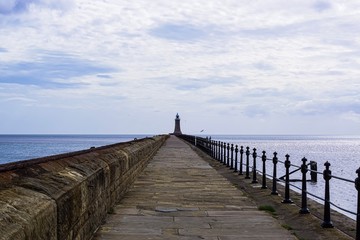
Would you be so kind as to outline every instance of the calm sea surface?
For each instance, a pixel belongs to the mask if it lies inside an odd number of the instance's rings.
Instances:
[[[274,151],[278,153],[278,158],[281,162],[286,160],[285,155],[289,153],[291,163],[295,165],[301,165],[301,160],[304,156],[308,161],[316,161],[318,166],[318,172],[322,172],[325,168],[323,164],[327,161],[331,164],[330,168],[332,175],[348,179],[354,181],[357,176],[356,171],[360,166],[360,136],[306,136],[302,135],[298,136],[280,135],[227,135],[223,136],[219,135],[214,135],[211,139],[246,147],[249,146],[252,154],[252,149],[256,147],[258,156],[261,157],[262,151],[266,151],[267,158],[272,159]],[[343,208],[352,212],[356,212],[357,208],[357,192],[353,183],[347,182],[332,178],[330,181],[330,196],[331,202]],[[307,188],[308,192],[324,198],[324,181],[322,175],[318,175],[318,183],[308,183]],[[277,165],[278,177],[285,175],[285,169],[284,164],[279,162]],[[271,160],[266,162],[267,174],[272,174],[273,165]],[[290,179],[301,179],[301,174],[299,170],[298,172],[290,175]],[[260,158],[257,158],[257,169],[262,171],[262,162]],[[332,207],[355,220],[356,216]],[[301,188],[301,182],[291,183]],[[254,159],[250,156],[250,167]],[[290,171],[297,169],[296,167],[291,167]],[[306,178],[310,179],[309,172]],[[291,187],[291,189],[298,191],[297,189]],[[322,201],[316,200],[323,204]]]
[[[310,161],[316,161],[318,165],[318,171],[322,172],[326,161],[331,162],[332,175],[342,177],[354,181],[357,176],[355,172],[360,166],[360,136],[321,136],[257,135],[213,135],[212,139],[244,146],[249,146],[251,150],[256,147],[259,156],[261,156],[261,152],[265,150],[269,159],[273,157],[273,152],[277,152],[280,161],[285,161],[285,154],[289,154],[291,163],[295,165],[300,165],[302,157],[306,157]],[[22,160],[30,159],[79,150],[88,149],[93,146],[97,147],[115,143],[129,141],[135,138],[143,138],[152,135],[0,135],[0,164]],[[357,206],[357,193],[353,183],[344,182],[333,178],[330,182],[331,194],[331,202],[353,212],[356,212]],[[318,175],[318,183],[308,183],[308,191],[320,197],[324,198],[324,183],[322,175]],[[285,171],[284,164],[279,162],[278,165],[278,177],[283,176]],[[267,174],[272,174],[272,160],[267,161]],[[291,179],[301,179],[300,172],[291,175]],[[259,157],[257,163],[258,170],[262,170],[262,163]],[[349,214],[337,209],[339,211],[354,219],[355,215]],[[300,188],[302,183],[292,183]],[[295,167],[291,167],[289,171],[297,169]],[[250,158],[250,166],[252,166],[252,158]]]
[[[88,149],[93,146],[96,147],[122,142],[133,140],[135,138],[142,138],[147,136],[151,137],[153,135],[0,135],[0,164],[35,158],[64,153]]]

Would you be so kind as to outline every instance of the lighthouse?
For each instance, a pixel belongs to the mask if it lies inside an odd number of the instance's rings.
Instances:
[[[180,127],[180,120],[178,112],[175,119],[175,126],[174,133],[172,134],[177,135],[181,135],[182,133]]]

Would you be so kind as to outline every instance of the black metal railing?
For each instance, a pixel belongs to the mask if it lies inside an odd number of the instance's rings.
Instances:
[[[251,167],[252,179],[251,183],[258,183],[257,174],[262,174],[261,189],[268,189],[266,182],[267,178],[272,178],[272,182],[271,195],[278,195],[277,186],[277,182],[283,182],[285,186],[285,195],[282,201],[283,204],[293,203],[290,197],[290,186],[301,192],[301,205],[299,213],[304,214],[310,213],[307,202],[307,196],[308,194],[324,203],[324,214],[323,221],[321,225],[324,228],[333,228],[333,224],[331,218],[330,206],[337,208],[349,214],[356,216],[356,240],[360,240],[360,167],[356,171],[357,176],[355,181],[333,175],[330,169],[331,164],[328,162],[324,163],[325,168],[323,172],[317,172],[317,163],[313,161],[307,164],[307,159],[303,157],[301,166],[292,164],[289,155],[285,155],[285,161],[280,161],[277,156],[276,152],[273,153],[273,158],[267,158],[266,151],[262,151],[262,155],[258,156],[256,148],[252,148],[252,154],[248,145],[244,151],[244,146],[240,146],[220,141],[212,140],[211,137],[203,137],[188,135],[180,135],[179,137],[194,145],[202,150],[215,159],[241,175],[243,175],[243,167],[245,167],[245,179],[251,179],[250,174]],[[357,191],[357,213],[341,207],[330,201],[330,181],[332,178],[354,184]],[[324,198],[318,196],[307,191],[307,181],[317,182],[317,175],[322,175],[325,182],[324,193]],[[278,162],[284,164],[285,170],[285,175],[279,178],[277,176],[277,167]],[[272,175],[266,174],[266,162],[272,162],[273,171]],[[299,171],[301,172],[301,179],[296,179],[290,180],[290,175]],[[257,170],[257,158],[262,159],[262,171]],[[291,183],[293,181],[301,181],[301,188]],[[252,167],[250,166],[250,155],[253,159]],[[310,180],[307,179],[307,173],[310,173]],[[296,168],[290,172],[290,167]],[[244,162],[244,157],[246,161]]]

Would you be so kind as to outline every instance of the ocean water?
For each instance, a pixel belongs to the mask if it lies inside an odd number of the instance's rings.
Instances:
[[[42,157],[81,150],[89,149],[91,147],[97,147],[116,143],[129,141],[135,138],[139,139],[150,135],[0,135],[0,164]]]
[[[323,164],[327,161],[331,164],[330,168],[332,175],[354,181],[357,176],[356,171],[360,166],[360,136],[313,136],[265,135],[214,135],[211,139],[245,147],[249,146],[252,154],[253,148],[257,148],[257,170],[262,171],[262,163],[261,159],[262,151],[266,151],[267,158],[270,159],[266,163],[266,170],[269,175],[273,175],[273,165],[272,160],[274,151],[278,153],[277,158],[283,162],[286,160],[285,155],[289,153],[291,164],[300,166],[302,162],[301,159],[305,157],[308,161],[317,161],[318,172],[323,172],[325,168]],[[334,204],[354,213],[357,211],[357,192],[355,188],[354,182],[348,182],[332,178],[330,181],[330,201]],[[307,183],[307,191],[324,199],[324,185],[323,175],[318,175],[318,183]],[[285,169],[284,164],[279,162],[277,165],[277,177],[285,176]],[[357,216],[337,208],[334,206],[330,206],[334,209],[354,219]],[[301,179],[301,172],[290,175],[290,179]],[[301,182],[294,182],[291,184],[301,188]],[[307,196],[323,204],[324,202],[309,195]],[[250,155],[250,166],[253,166],[253,159]],[[291,189],[300,192],[297,188],[291,186]],[[290,172],[298,168],[291,166]],[[307,173],[307,179],[310,179],[310,173]]]
[[[267,158],[272,159],[273,152],[277,151],[279,161],[285,161],[285,155],[289,153],[291,163],[295,165],[300,165],[302,157],[306,157],[310,161],[316,161],[318,165],[318,171],[323,173],[325,161],[329,161],[331,165],[330,168],[332,175],[348,179],[354,181],[357,176],[355,172],[360,166],[360,136],[308,136],[270,135],[213,135],[211,139],[246,147],[249,146],[251,150],[256,147],[259,158],[257,158],[257,169],[262,171],[262,162],[260,158],[263,151],[266,151]],[[81,150],[122,142],[133,140],[135,138],[151,137],[151,135],[0,135],[0,164],[64,153]],[[357,212],[357,192],[353,182],[351,183],[331,178],[330,183],[331,195],[330,193],[331,202],[349,211],[353,212]],[[324,181],[322,175],[318,175],[318,183],[308,183],[307,187],[309,192],[320,197],[324,198]],[[279,162],[277,166],[278,177],[284,176],[285,172],[284,164]],[[267,174],[272,175],[272,160],[266,162],[267,170]],[[332,206],[336,210],[354,219],[356,216],[350,213],[342,211]],[[301,179],[300,171],[291,175],[291,179]],[[301,182],[293,182],[294,186],[301,187]],[[250,166],[252,166],[253,159],[250,156]],[[290,171],[295,170],[297,167],[291,167]],[[291,189],[300,192],[296,188],[291,187]],[[322,204],[323,201],[315,199]],[[308,179],[310,179],[309,172]]]

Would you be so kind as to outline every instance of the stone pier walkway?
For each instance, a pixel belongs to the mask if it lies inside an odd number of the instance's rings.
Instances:
[[[107,216],[106,223],[101,226],[93,239],[99,240],[122,239],[134,240],[149,239],[178,239],[182,240],[195,239],[221,240],[244,239],[297,239],[286,230],[269,214],[258,209],[246,196],[212,168],[202,159],[186,144],[172,135],[154,157],[123,200],[114,207],[114,211]]]

